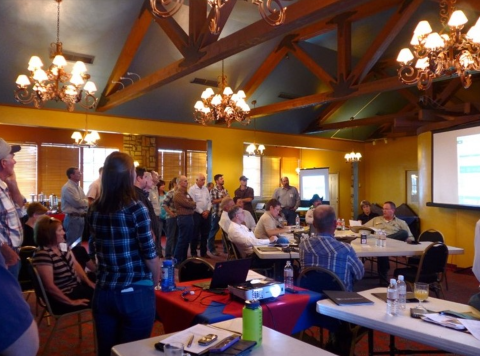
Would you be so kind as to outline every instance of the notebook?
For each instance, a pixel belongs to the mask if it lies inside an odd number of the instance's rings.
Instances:
[[[413,302],[418,303],[418,299],[416,299],[413,292],[407,292],[406,297],[406,302],[409,303]],[[387,298],[387,293],[372,293],[372,295],[386,302]]]
[[[327,295],[330,299],[338,305],[349,305],[370,304],[374,302],[366,298],[356,292],[340,291],[324,290],[323,293]]]
[[[211,281],[195,283],[194,282],[193,286],[199,287],[205,290],[224,289],[228,287],[228,285],[242,283],[246,281],[247,275],[251,265],[251,261],[250,257],[245,259],[233,260],[229,261],[217,262],[213,273]]]

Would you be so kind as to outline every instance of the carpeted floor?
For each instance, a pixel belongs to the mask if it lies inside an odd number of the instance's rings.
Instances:
[[[73,327],[56,333],[49,349],[45,354],[50,356],[79,355],[83,355],[94,356],[94,350],[92,328],[92,324],[86,324],[83,329],[83,339],[79,341],[77,329]],[[448,284],[448,291],[444,287],[445,293],[445,299],[461,303],[467,303],[470,296],[478,292],[479,287],[478,282],[471,272],[471,270],[466,270],[457,273],[450,269],[447,274]],[[400,349],[421,350],[432,349],[420,344],[399,338],[396,338],[397,347]],[[52,326],[47,326],[46,319],[39,325],[40,337],[40,354],[43,350],[46,341],[52,330]],[[366,278],[355,285],[355,290],[359,291],[378,287],[378,279]],[[387,349],[389,342],[389,337],[386,333],[375,332],[375,347],[378,349]],[[355,355],[360,356],[367,355],[367,337],[365,336],[357,345],[355,349]],[[311,328],[304,336],[303,340],[316,345],[316,340],[318,337],[318,328]],[[221,252],[220,256],[208,256],[207,258],[213,265],[218,261],[226,260],[226,255]],[[161,323],[156,322],[152,331],[152,336],[163,334],[163,327]],[[35,299],[32,294],[27,301],[31,306],[33,315],[35,313]],[[391,263],[391,274],[395,267],[395,263]],[[218,244],[217,251],[221,251],[224,249]],[[370,269],[367,261],[366,270]],[[55,323],[52,319],[50,323]]]

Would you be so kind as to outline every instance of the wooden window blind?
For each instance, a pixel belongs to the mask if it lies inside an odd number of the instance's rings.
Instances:
[[[80,148],[72,146],[63,146],[43,144],[40,148],[39,159],[40,174],[38,181],[39,193],[42,192],[47,196],[51,194],[56,194],[59,198],[61,194],[61,189],[68,179],[66,175],[66,170],[70,167],[81,167],[80,162]]]
[[[37,172],[38,148],[36,144],[30,144],[8,143],[12,145],[21,145],[21,150],[15,154],[14,158],[16,162],[14,168],[17,179],[18,186],[20,191],[29,202],[30,200],[30,194],[37,194]]]
[[[158,150],[158,172],[161,179],[165,181],[168,188],[168,182],[175,177],[179,177],[179,176],[184,174],[184,152],[177,150]]]
[[[188,150],[186,153],[187,160],[186,161],[186,167],[187,177],[189,184],[189,186],[195,184],[195,179],[199,173],[204,173],[206,176],[207,170],[207,155],[206,151],[194,151]]]
[[[273,195],[275,189],[279,187],[280,181],[280,169],[281,157],[262,157],[262,189],[261,187],[262,195],[263,199],[270,199]]]

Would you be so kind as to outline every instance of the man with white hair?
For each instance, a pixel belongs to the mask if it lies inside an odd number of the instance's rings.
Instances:
[[[194,233],[190,244],[191,256],[197,256],[197,247],[199,238],[200,236],[200,251],[201,257],[207,257],[207,241],[210,230],[210,211],[212,207],[211,199],[209,191],[205,185],[206,179],[205,174],[199,173],[196,178],[196,183],[189,188],[189,194],[196,204],[196,207],[193,215],[194,225]]]
[[[0,249],[2,254],[5,259],[5,263],[9,271],[17,278],[20,270],[20,258],[18,253],[23,241],[23,231],[20,219],[25,199],[19,190],[14,169],[16,162],[14,158],[16,152],[21,151],[21,146],[17,145],[10,145],[2,138],[0,138]]]

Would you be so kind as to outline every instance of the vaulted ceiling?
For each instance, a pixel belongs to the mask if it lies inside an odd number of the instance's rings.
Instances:
[[[229,85],[235,90],[242,89],[246,92],[256,130],[368,141],[380,139],[415,135],[423,131],[480,120],[479,82],[475,73],[471,88],[464,90],[458,78],[436,81],[426,93],[398,81],[396,57],[400,49],[408,45],[414,28],[420,19],[426,19],[440,31],[439,1],[421,0],[280,0],[287,8],[285,24],[272,28],[261,19],[257,6],[250,1],[230,0],[221,8],[221,31],[217,36],[209,33],[208,26],[212,14],[205,0],[189,0],[174,17],[158,19],[151,15],[150,1],[118,0],[64,0],[61,4],[60,37],[65,51],[94,57],[93,63],[86,66],[98,88],[99,101],[95,110],[102,114],[172,122],[192,123],[194,104],[206,87],[201,83],[218,81],[223,61]],[[39,55],[45,64],[50,62],[48,50],[56,35],[56,2],[52,0],[1,0],[0,5],[0,105],[22,105],[15,102],[13,92],[18,74],[27,74],[26,66],[31,55]],[[470,20],[467,29],[474,24],[480,14],[480,2],[458,0],[456,7],[462,9]],[[62,103],[48,103],[47,107],[65,109]],[[240,128],[253,129],[253,124],[246,126],[234,124]]]

